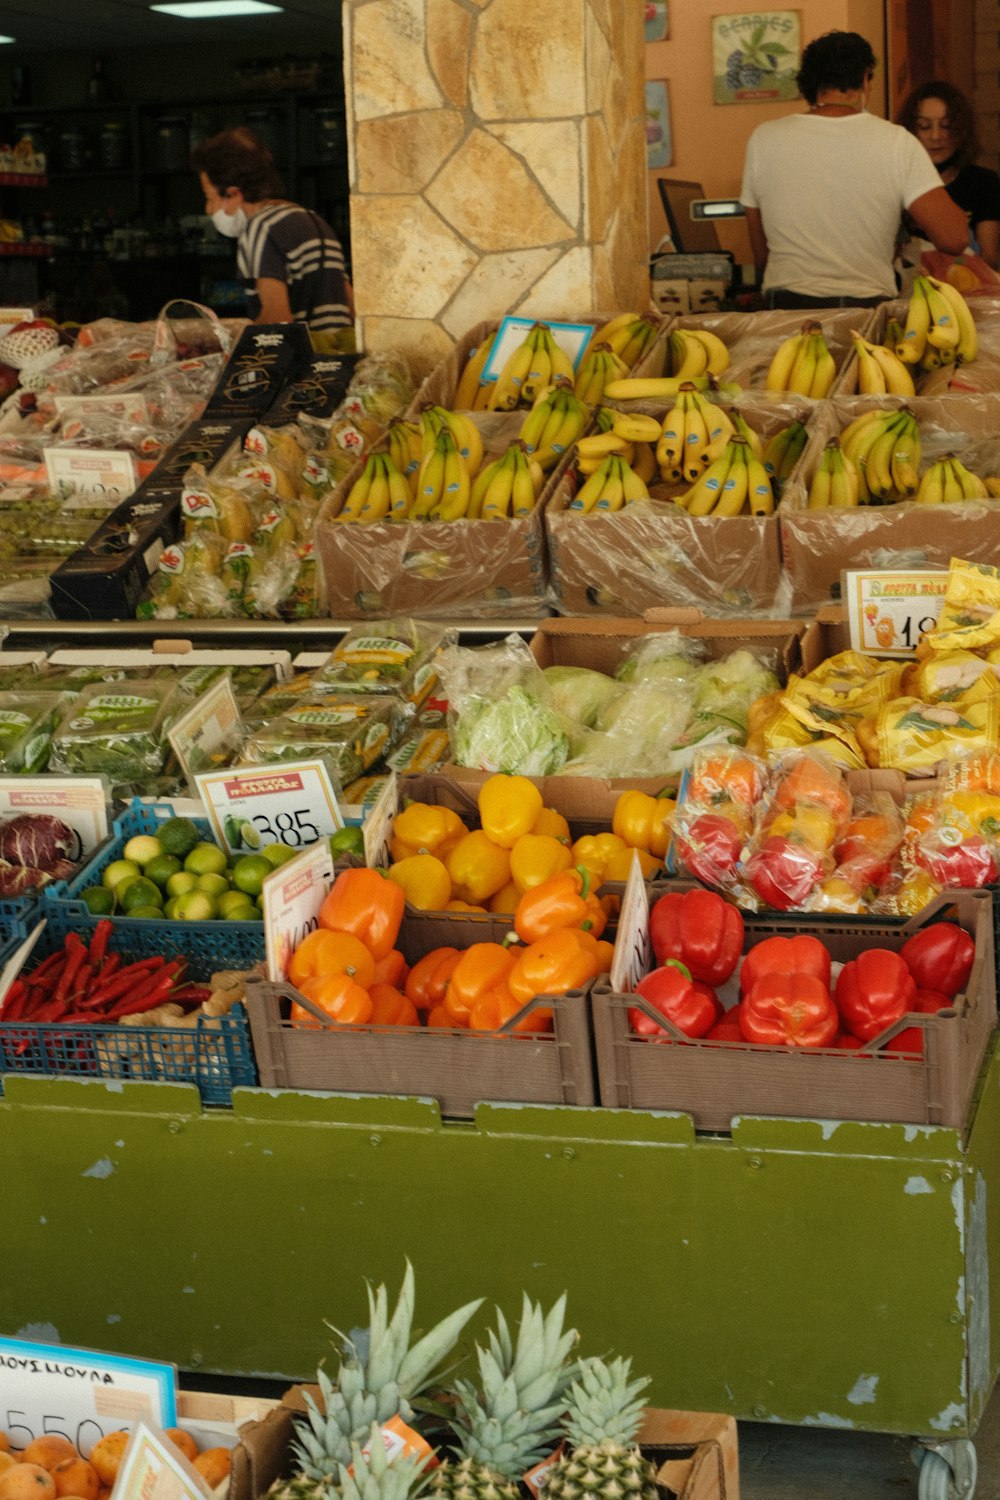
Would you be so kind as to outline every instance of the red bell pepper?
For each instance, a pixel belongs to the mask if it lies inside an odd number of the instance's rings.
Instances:
[[[742,852],[743,834],[732,820],[720,814],[706,813],[696,817],[681,830],[676,831],[674,840],[679,857],[690,874],[710,886],[724,886],[733,879]]]
[[[740,973],[741,993],[745,995],[755,982],[765,975],[775,973],[786,975],[801,973],[817,978],[828,990],[830,985],[831,961],[829,952],[819,939],[807,934],[801,934],[791,938],[776,936],[766,939],[750,948],[744,958]]]
[[[833,1043],[839,1029],[839,1017],[826,985],[814,976],[800,972],[788,974],[770,972],[758,979],[746,994],[741,1004],[740,1025],[744,1039],[761,1044],[807,1047],[826,1047]]]
[[[845,965],[837,981],[835,999],[847,1030],[867,1042],[893,1024],[914,1007],[917,987],[905,961],[899,953],[879,948],[869,948]]]
[[[783,835],[771,835],[745,861],[744,869],[747,880],[762,902],[777,910],[793,910],[803,905],[823,873],[823,858],[817,850]]]
[[[953,922],[937,922],[908,938],[900,952],[919,988],[940,991],[951,998],[964,989],[971,973],[975,955],[975,940],[963,929]]]
[[[718,1018],[717,1007],[704,986],[697,986],[684,965],[672,960],[643,977],[635,991],[648,1001],[650,1005],[690,1038],[704,1037]],[[629,1020],[633,1032],[644,1037],[657,1037],[665,1031],[637,1007],[629,1009]]]
[[[704,1040],[713,1041],[740,1042],[744,1040],[740,1022],[741,1004],[737,1004],[726,1011],[705,1035]]]
[[[734,971],[742,951],[744,928],[743,917],[739,910],[713,891],[694,889],[683,893],[669,893],[660,897],[651,908],[649,923],[652,948],[660,965],[670,958],[679,959],[689,970],[693,979],[714,986],[724,983]]]
[[[924,1028],[908,1027],[888,1042],[883,1050],[887,1052],[899,1052],[924,1054]],[[918,989],[912,1010],[918,1013],[933,1014],[950,1007],[951,999],[942,992],[931,989]]]
[[[981,836],[975,835],[954,846],[917,844],[914,855],[916,862],[929,872],[939,885],[947,889],[962,888],[977,888],[998,881],[998,869],[989,845]]]

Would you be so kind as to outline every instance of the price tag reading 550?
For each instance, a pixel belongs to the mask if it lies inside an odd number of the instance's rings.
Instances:
[[[224,770],[198,775],[194,778],[217,838],[232,853],[244,853],[276,842],[303,849],[343,827],[343,820],[327,768],[319,761],[300,761],[259,767]]]

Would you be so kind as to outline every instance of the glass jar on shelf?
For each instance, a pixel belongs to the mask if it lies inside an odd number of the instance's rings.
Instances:
[[[111,119],[106,121],[102,127],[99,138],[99,158],[101,169],[109,171],[124,170],[128,164],[128,139],[125,121]]]

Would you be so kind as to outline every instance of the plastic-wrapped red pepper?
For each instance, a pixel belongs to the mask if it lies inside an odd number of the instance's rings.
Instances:
[[[839,1017],[826,985],[810,974],[770,972],[758,979],[746,994],[741,1004],[740,1025],[744,1039],[755,1043],[804,1047],[826,1047],[832,1044],[839,1028]]]
[[[698,816],[676,831],[674,840],[678,855],[688,872],[707,885],[726,886],[735,876],[743,845],[743,833],[732,820],[722,814],[706,813]]]
[[[936,842],[926,841],[917,845],[914,854],[915,859],[943,888],[977,888],[998,881],[997,865],[989,845],[980,835],[974,835],[959,844],[950,846]]]
[[[762,902],[777,910],[792,910],[802,906],[823,874],[823,857],[815,848],[782,835],[771,835],[745,861],[744,870],[747,880]]]
[[[708,987],[694,983],[685,965],[671,960],[644,977],[636,987],[636,992],[648,1001],[651,1006],[681,1031],[692,1038],[703,1037],[719,1019],[719,1007]],[[634,1033],[646,1037],[662,1035],[665,1030],[636,1006],[629,1009],[630,1026]]]
[[[964,989],[971,973],[975,956],[975,940],[957,924],[950,922],[938,922],[909,937],[899,953],[906,963],[919,989],[938,990],[951,998]]]
[[[662,964],[669,958],[679,959],[688,969],[694,979],[712,986],[724,983],[734,971],[742,952],[744,925],[741,912],[715,892],[701,889],[694,889],[683,893],[669,892],[657,899],[650,912],[649,924],[651,944],[658,963]]]
[[[906,963],[899,952],[872,947],[844,966],[836,983],[835,1000],[844,1022],[851,1033],[865,1041],[872,1039],[914,1008],[917,987]]]
[[[776,936],[766,939],[750,948],[744,958],[740,973],[741,992],[745,995],[757,980],[765,975],[774,973],[786,975],[804,973],[818,979],[829,990],[831,971],[831,955],[820,940],[808,934],[801,934],[791,938]]]

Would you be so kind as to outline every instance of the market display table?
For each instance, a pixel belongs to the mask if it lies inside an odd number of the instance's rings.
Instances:
[[[945,1449],[925,1462],[920,1495],[972,1494],[951,1486],[952,1467],[967,1476],[974,1457],[971,1441],[1000,1364],[1000,1274],[1000,1053],[995,1044],[984,1070],[969,1136],[943,1127],[743,1118],[729,1135],[696,1135],[687,1115],[558,1106],[482,1105],[471,1123],[441,1122],[436,1105],[418,1099],[236,1089],[232,1111],[202,1109],[194,1086],[95,1082],[7,1076],[0,1108],[0,1179],[3,1189],[3,1330],[174,1361],[182,1368],[248,1376],[309,1377],[327,1350],[327,1319],[346,1329],[364,1322],[364,1279],[397,1281],[406,1254],[417,1271],[417,1322],[424,1327],[459,1301],[485,1292],[511,1312],[524,1289],[545,1301],[568,1289],[570,1315],[588,1349],[630,1354],[635,1372],[653,1375],[650,1399],[658,1405],[721,1411],[746,1419],[912,1434]]]

